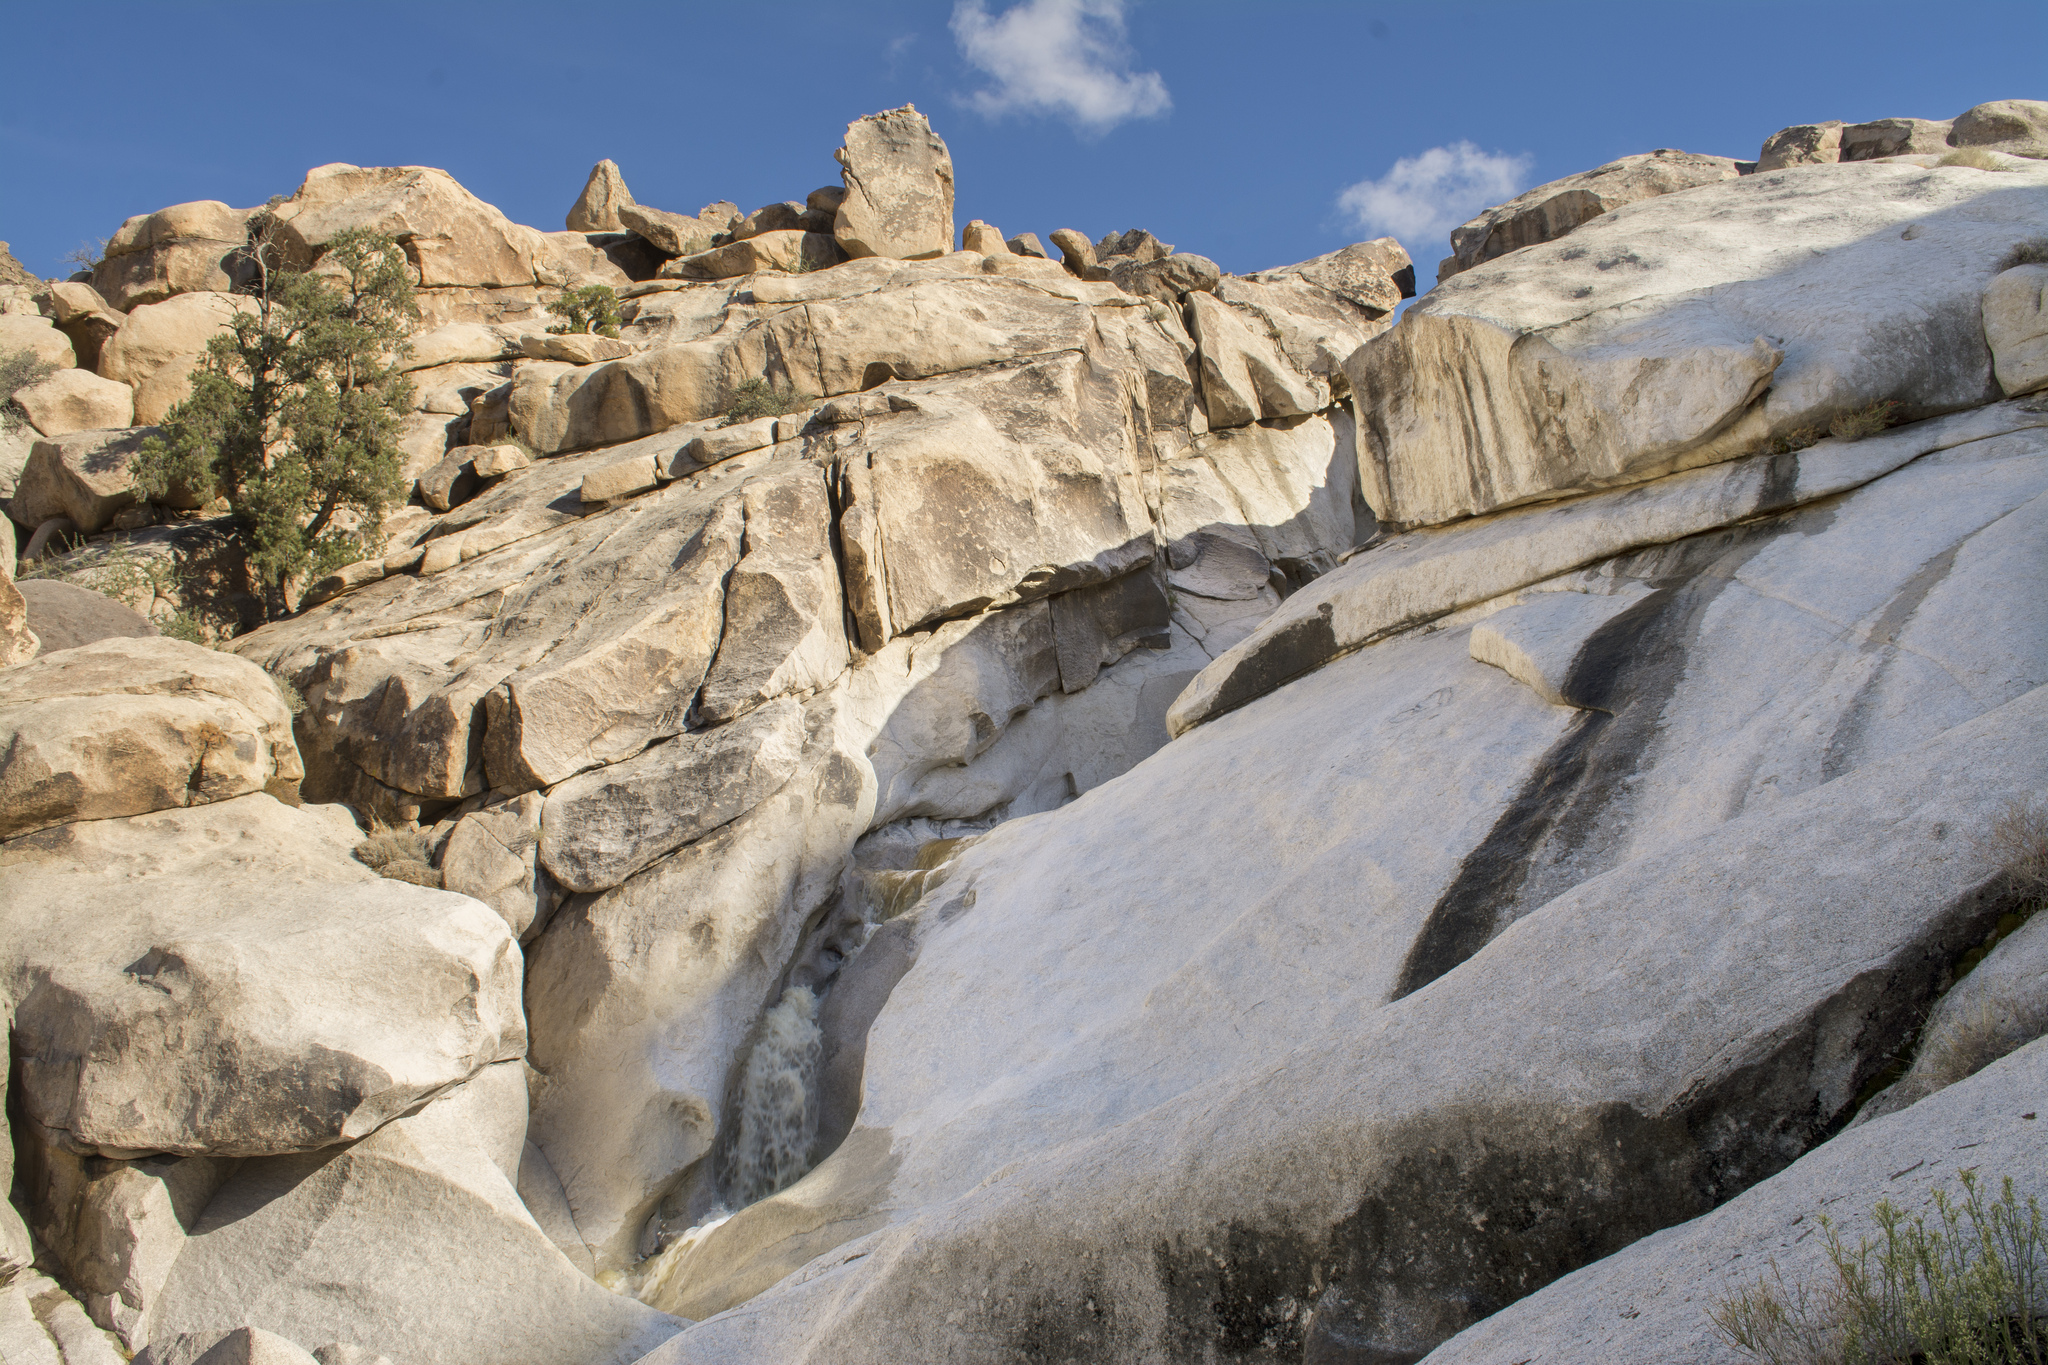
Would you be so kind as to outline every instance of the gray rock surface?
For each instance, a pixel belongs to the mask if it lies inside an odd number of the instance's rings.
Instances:
[[[1722,1298],[1740,1294],[1776,1268],[1789,1284],[1826,1285],[1833,1278],[1816,1218],[1826,1214],[1848,1246],[1883,1236],[1871,1213],[1878,1198],[1933,1220],[1933,1191],[1961,1198],[1960,1169],[1973,1169],[1994,1200],[2002,1177],[2011,1176],[2023,1208],[2028,1197],[2048,1199],[2041,1174],[2048,1143],[2034,1114],[2048,1085],[2048,1044],[2036,1044],[1910,1111],[1839,1136],[1709,1214],[1658,1233],[1569,1275],[1446,1342],[1426,1358],[1433,1365],[1525,1360],[1534,1365],[1601,1359],[1653,1360],[1678,1365],[1734,1365],[1749,1358],[1718,1334],[1708,1315]]]
[[[142,638],[156,636],[157,630],[146,618],[125,605],[102,594],[74,584],[55,579],[31,579],[16,584],[25,603],[27,623],[41,640],[43,654],[111,638]]]
[[[1959,169],[1864,163],[1755,174],[1621,207],[1556,242],[1523,249],[1448,280],[1345,363],[1352,390],[1376,395],[1359,428],[1364,495],[1383,523],[1424,526],[1536,499],[1643,480],[1749,453],[1882,401],[1902,420],[1979,405],[1996,395],[1981,316],[1982,293],[2010,249],[2038,234],[2038,204],[2048,203],[2048,171],[1963,175]],[[1823,296],[1828,306],[1814,314],[1805,301]]]

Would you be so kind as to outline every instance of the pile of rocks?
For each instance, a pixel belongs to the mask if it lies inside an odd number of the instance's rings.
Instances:
[[[434,170],[322,167],[277,211],[303,260],[357,223],[405,242],[431,313],[413,351],[416,494],[381,553],[308,588],[300,610],[212,652],[76,613],[37,642],[34,596],[0,608],[0,964],[15,1051],[11,1144],[24,1224],[0,1216],[1,1330],[71,1363],[146,1348],[151,1359],[683,1361],[1445,1357],[1693,1351],[1713,1330],[1694,1303],[1808,1200],[1875,1187],[1930,1142],[1983,1145],[2038,1190],[2038,1043],[1947,1090],[1925,1065],[1832,1141],[1931,1008],[1939,1036],[1978,996],[1942,992],[2020,893],[1981,834],[2048,785],[2048,626],[2039,583],[2048,513],[2048,160],[1947,164],[1915,152],[1776,170],[1658,151],[1496,208],[1456,243],[1473,261],[1392,324],[1414,271],[1391,240],[1241,276],[1142,232],[1018,234],[955,218],[950,154],[907,107],[849,126],[839,186],[751,212],[646,210],[601,162],[558,235],[516,227]],[[187,291],[33,325],[139,367],[151,308],[232,306],[222,217],[172,213],[127,235],[119,280]],[[80,527],[118,525],[130,428],[38,440],[13,504]],[[530,313],[573,281],[608,282],[624,297],[619,338],[546,336]],[[2009,934],[1973,989],[2031,1020],[2044,932]]]

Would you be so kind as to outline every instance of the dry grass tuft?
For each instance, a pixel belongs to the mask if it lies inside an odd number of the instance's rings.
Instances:
[[[378,826],[373,828],[368,838],[354,849],[354,856],[359,862],[386,875],[394,875],[385,869],[404,863],[429,864],[429,833],[413,826]]]
[[[2036,901],[2048,894],[2048,802],[2014,800],[1994,823],[1987,842],[2013,881],[2015,892]]]
[[[1838,414],[1829,422],[1829,433],[1837,438],[1854,440],[1877,434],[1892,425],[1895,401],[1881,400],[1855,411]]]
[[[1965,147],[1950,152],[1941,157],[1936,165],[1963,167],[1986,171],[2001,172],[2009,169],[1997,155],[1981,148]]]

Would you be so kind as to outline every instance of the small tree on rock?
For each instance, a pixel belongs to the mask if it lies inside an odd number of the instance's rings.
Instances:
[[[612,287],[600,284],[587,286],[570,291],[547,307],[548,312],[564,321],[547,329],[550,334],[596,334],[613,338],[618,337],[621,318],[618,298]]]
[[[164,435],[144,442],[136,464],[138,486],[154,501],[178,487],[224,497],[244,539],[252,573],[273,612],[286,601],[288,585],[365,556],[380,546],[382,514],[406,492],[397,434],[413,390],[398,366],[418,312],[407,258],[392,239],[358,227],[339,232],[311,272],[287,268],[272,226],[259,218],[247,254],[255,306],[214,339],[193,378],[191,394],[164,417]]]

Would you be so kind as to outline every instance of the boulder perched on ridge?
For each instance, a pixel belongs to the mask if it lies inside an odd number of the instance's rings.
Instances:
[[[835,215],[834,236],[847,258],[917,259],[940,256],[954,249],[954,171],[949,151],[922,114],[908,106],[867,116],[848,125],[843,147],[834,153],[842,167],[846,194]]]
[[[218,201],[196,201],[129,218],[109,239],[101,262],[93,268],[92,286],[112,308],[123,313],[185,293],[230,291],[245,279],[248,267],[238,259],[248,241],[248,221],[254,210],[236,210]]]
[[[605,158],[593,167],[581,193],[566,215],[565,226],[568,231],[578,233],[618,232],[627,230],[619,215],[619,209],[635,203],[615,162]]]

